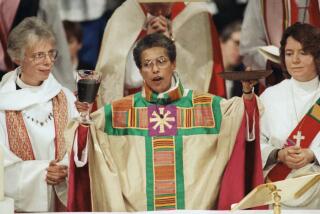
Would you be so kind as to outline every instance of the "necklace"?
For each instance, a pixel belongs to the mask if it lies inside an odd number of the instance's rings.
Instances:
[[[53,114],[51,111],[48,115],[44,120],[40,120],[27,114],[26,112],[23,112],[24,117],[29,120],[33,122],[38,125],[43,126],[53,119]]]

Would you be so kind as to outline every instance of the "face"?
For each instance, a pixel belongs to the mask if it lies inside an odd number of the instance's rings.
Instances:
[[[144,3],[143,5],[149,13],[155,16],[161,16],[159,15],[166,16],[171,14],[172,3]]]
[[[51,41],[42,41],[38,42],[35,42],[27,48],[25,49],[25,53],[24,57],[22,61],[15,62],[22,67],[21,80],[28,85],[37,86],[41,85],[43,81],[47,79],[53,67],[55,59],[55,56],[57,56],[57,52],[54,45]]]
[[[168,56],[166,49],[161,47],[154,47],[144,50],[141,54],[141,64],[142,66],[140,70],[142,76],[147,85],[156,93],[161,93],[166,91],[170,88],[171,84],[172,76],[176,66],[176,62],[171,62]]]
[[[221,43],[222,52],[223,56],[224,65],[226,69],[234,67],[240,64],[241,62],[241,57],[239,53],[240,34],[240,32],[236,32],[232,33],[229,39],[224,42]]]
[[[288,37],[286,46],[285,47],[285,63],[288,71],[291,76],[295,79],[303,82],[308,81],[314,79],[317,75],[316,64],[315,66],[314,58],[312,55],[304,52],[301,43],[297,41],[291,37]]]

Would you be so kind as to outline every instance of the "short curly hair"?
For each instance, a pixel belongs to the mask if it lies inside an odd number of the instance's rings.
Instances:
[[[7,51],[10,57],[13,61],[17,60],[21,60],[23,59],[26,48],[32,45],[32,42],[38,42],[42,40],[52,42],[55,46],[56,42],[55,35],[51,29],[44,21],[39,18],[35,17],[27,17],[14,28],[9,34],[8,39]]]
[[[134,58],[136,65],[140,70],[142,66],[141,61],[141,55],[144,50],[155,47],[161,47],[165,49],[166,49],[167,53],[168,56],[170,61],[173,62],[176,60],[176,47],[173,41],[166,36],[161,33],[154,33],[146,36],[138,42],[136,46],[133,51]]]
[[[282,67],[285,68],[284,71],[285,76],[290,77],[290,75],[287,70],[285,63],[285,49],[287,42],[287,38],[291,37],[300,43],[302,47],[304,52],[310,54],[314,57],[314,60],[316,68],[318,75],[320,74],[320,29],[317,28],[309,24],[297,22],[291,26],[286,29],[283,34],[282,37],[280,44],[280,58]]]

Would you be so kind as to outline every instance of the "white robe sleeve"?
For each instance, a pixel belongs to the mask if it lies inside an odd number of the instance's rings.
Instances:
[[[267,40],[263,22],[263,16],[261,12],[261,1],[257,0],[249,0],[245,13],[244,18],[242,25],[241,35],[240,40],[240,55],[244,56],[243,61],[246,66],[250,66],[253,69],[266,69],[266,61],[262,55],[258,51],[258,47],[267,45]]]

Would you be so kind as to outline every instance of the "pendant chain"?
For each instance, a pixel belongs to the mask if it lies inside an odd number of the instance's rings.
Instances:
[[[41,126],[43,126],[53,119],[53,114],[51,111],[48,115],[44,120],[40,120],[27,114],[26,112],[23,112],[23,114],[25,117],[27,119]]]

